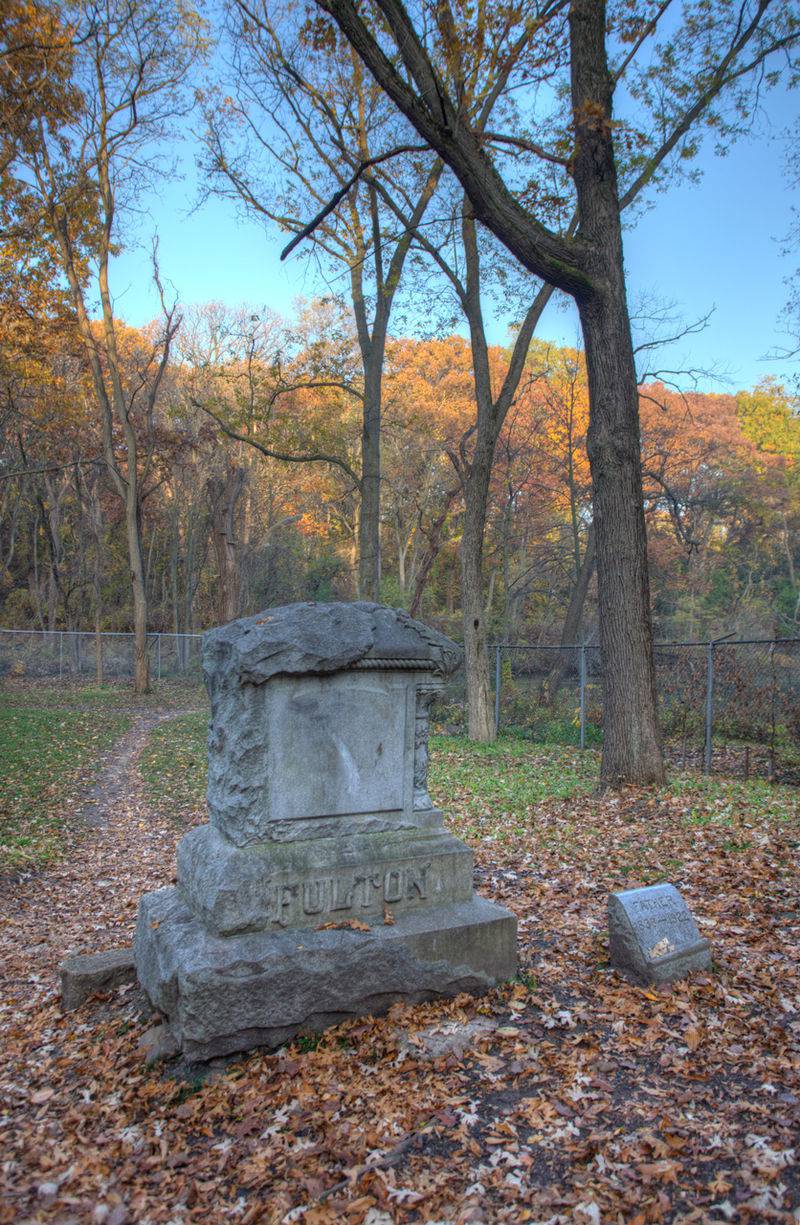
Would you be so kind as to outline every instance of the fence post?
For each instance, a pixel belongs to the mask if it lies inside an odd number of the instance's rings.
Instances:
[[[711,773],[712,759],[713,704],[714,700],[714,642],[709,642],[706,647],[707,659],[706,698],[705,739],[704,772],[707,776]]]
[[[63,641],[64,633],[62,629],[59,635],[59,678],[61,681],[63,674]]]
[[[495,649],[496,654],[495,665],[495,724],[496,734],[499,733],[500,727],[501,680],[501,648],[498,644]]]
[[[586,649],[585,644],[581,644],[580,649],[580,745],[581,749],[585,749],[586,745]]]
[[[161,635],[159,632],[157,635],[157,678],[160,683],[161,680]]]

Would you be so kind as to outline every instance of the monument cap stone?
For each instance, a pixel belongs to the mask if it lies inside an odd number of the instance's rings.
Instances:
[[[247,618],[242,618],[204,634],[203,665],[207,686],[212,693],[219,684],[227,686],[248,682],[258,685],[278,675],[327,674],[364,664],[394,660],[406,666],[412,663],[443,677],[456,669],[461,659],[461,649],[444,635],[409,616],[406,612],[363,601],[351,603],[302,603],[277,607]]]
[[[672,884],[666,883],[611,893],[608,903],[609,949],[611,964],[625,976],[640,984],[669,982],[684,976],[694,970],[710,968],[711,960],[710,943],[700,936],[694,920],[682,896]]]

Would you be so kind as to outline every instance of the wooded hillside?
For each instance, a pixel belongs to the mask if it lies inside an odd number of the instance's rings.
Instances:
[[[363,384],[351,320],[330,303],[315,302],[290,321],[263,311],[212,304],[187,312],[163,375],[159,376],[157,330],[119,326],[121,367],[137,440],[149,625],[153,630],[191,632],[271,604],[300,599],[354,598],[358,595],[359,447]],[[679,394],[658,384],[641,387],[642,445],[656,631],[660,637],[704,637],[734,630],[743,635],[793,635],[800,624],[800,429],[795,400],[768,380],[752,390],[731,394]],[[109,478],[87,364],[69,312],[55,303],[33,323],[20,300],[4,305],[0,474],[0,619],[5,627],[130,630],[130,583],[122,504]],[[576,640],[595,633],[591,491],[585,448],[588,400],[582,355],[534,341],[494,462],[485,556],[487,622],[494,637],[512,641],[555,641]],[[474,391],[469,343],[458,335],[439,340],[390,339],[385,373],[381,534],[382,600],[410,608],[458,634],[460,600],[459,543],[464,521],[460,471],[473,443]],[[499,385],[507,368],[507,351],[491,349],[492,380]],[[119,469],[126,472],[127,450],[115,433]]]

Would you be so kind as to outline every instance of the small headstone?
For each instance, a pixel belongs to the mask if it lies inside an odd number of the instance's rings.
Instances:
[[[700,936],[692,915],[678,890],[670,883],[612,893],[608,902],[609,948],[611,964],[625,976],[640,984],[671,982],[695,970],[710,968],[711,954],[709,942]]]

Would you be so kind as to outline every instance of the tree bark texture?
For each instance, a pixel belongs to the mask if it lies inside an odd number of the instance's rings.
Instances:
[[[486,511],[495,439],[487,436],[478,439],[464,483],[465,518],[460,550],[462,611],[469,739],[481,742],[490,742],[496,739],[496,728],[490,680],[488,642],[483,587],[483,551]]]
[[[593,510],[596,538],[601,651],[603,670],[603,717],[604,739],[601,777],[606,784],[662,782],[664,769],[657,715],[646,535],[643,503],[637,379],[626,295],[618,188],[612,138],[612,88],[605,47],[605,4],[596,0],[573,0],[570,11],[572,96],[576,127],[574,174],[580,213],[580,232],[593,291],[577,299],[585,346],[590,400],[590,418],[587,443],[593,486]]]
[[[224,478],[215,477],[208,481],[212,505],[212,535],[218,574],[217,601],[217,614],[220,624],[224,624],[240,616],[241,598],[241,553],[240,540],[241,514],[241,497],[245,483],[245,470],[237,465],[227,463]]]

